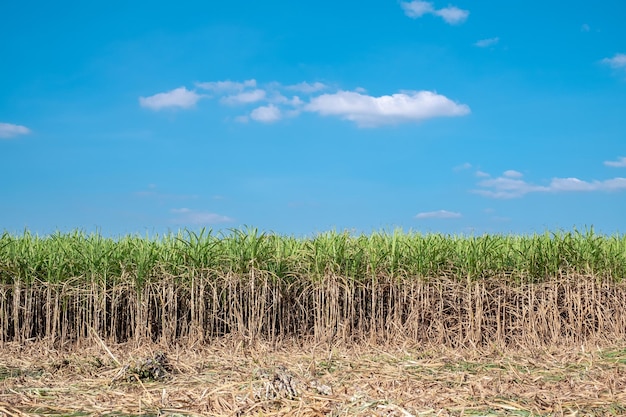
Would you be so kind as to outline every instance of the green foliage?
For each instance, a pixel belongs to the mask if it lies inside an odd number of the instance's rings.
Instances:
[[[127,236],[115,239],[77,231],[65,234],[57,233],[47,236],[36,236],[27,231],[19,237],[5,232],[0,237],[0,283],[11,284],[18,282],[28,284],[37,282],[62,283],[77,279],[109,286],[124,282],[133,282],[138,288],[165,275],[191,280],[197,274],[246,274],[254,270],[265,272],[288,283],[301,278],[314,282],[329,274],[341,276],[360,282],[383,277],[429,280],[445,277],[460,280],[472,280],[502,277],[518,282],[539,282],[568,274],[592,275],[599,278],[620,281],[626,276],[626,235],[596,235],[593,230],[527,235],[498,235],[464,236],[394,232],[376,232],[369,235],[352,235],[346,232],[326,232],[307,239],[260,232],[252,227],[217,235],[204,229],[198,233],[187,230],[154,238]]]

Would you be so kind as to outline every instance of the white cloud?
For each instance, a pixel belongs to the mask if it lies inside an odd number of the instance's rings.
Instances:
[[[278,92],[272,92],[272,93],[267,99],[268,102],[276,104],[289,104],[291,100],[289,99],[285,96]]]
[[[295,107],[298,107],[303,105],[304,103],[298,96],[294,96],[290,101],[289,104],[290,104]]]
[[[233,116],[230,120],[243,123],[253,120],[264,122],[271,122],[286,118],[296,117],[304,111],[333,116],[352,121],[361,127],[367,127],[423,120],[436,117],[462,116],[470,113],[470,109],[467,105],[454,102],[446,97],[431,91],[400,91],[395,94],[376,97],[366,94],[366,90],[348,91],[339,90],[332,93],[319,94],[318,92],[330,88],[321,82],[305,82],[284,86],[277,82],[264,83],[258,89],[256,80],[251,79],[241,82],[228,80],[224,81],[197,83],[196,87],[212,91],[210,95],[188,90],[184,87],[146,97],[139,97],[140,106],[155,110],[167,108],[191,108],[201,99],[214,97],[223,105],[245,105],[256,104],[254,110],[248,115]],[[307,98],[303,99],[297,95],[289,96],[284,93],[289,90],[298,91]]]
[[[271,103],[278,104],[282,104],[289,105],[294,107],[298,107],[304,104],[304,103],[298,96],[294,96],[290,99],[279,93],[275,92],[274,94],[269,97],[267,101]]]
[[[147,97],[140,97],[139,100],[141,106],[155,110],[159,110],[165,108],[172,107],[189,108],[193,107],[202,96],[193,91],[189,91],[185,87],[181,87],[167,92],[155,94],[155,95]]]
[[[596,180],[589,182],[574,178],[553,178],[550,184],[550,191],[613,191],[626,190],[626,178],[620,178],[616,178],[600,181]]]
[[[495,37],[493,38],[489,38],[480,40],[475,43],[473,45],[481,48],[484,48],[496,45],[499,41],[499,37]]]
[[[508,170],[503,172],[503,176],[510,178],[520,178],[524,175],[518,171],[512,170]]]
[[[514,198],[520,197],[528,193],[532,192],[549,191],[547,187],[537,186],[527,183],[523,180],[504,177],[485,179],[477,184],[484,189],[473,190],[476,193],[488,197],[501,199]]]
[[[550,191],[592,191],[598,188],[597,185],[583,181],[577,178],[556,178],[552,179],[550,185],[547,190]]]
[[[0,123],[0,138],[10,138],[21,135],[29,134],[32,131],[26,127],[21,125],[17,125],[8,123]]]
[[[226,104],[234,105],[241,104],[247,104],[257,102],[266,99],[266,92],[261,89],[254,89],[256,90],[242,92],[237,94],[231,95],[224,97],[221,101]]]
[[[586,24],[582,24],[581,29],[581,31],[585,32],[589,32],[590,31],[590,27],[589,25],[585,23]]]
[[[469,11],[460,9],[454,6],[450,6],[440,9],[435,9],[432,2],[416,0],[409,2],[401,2],[401,6],[407,16],[414,19],[421,17],[426,14],[432,14],[440,17],[449,24],[459,24],[465,21],[469,15]]]
[[[458,218],[462,217],[461,213],[444,210],[437,210],[439,211],[423,212],[419,213],[414,217],[417,219],[430,219],[434,218],[439,219],[445,219]]]
[[[617,53],[611,58],[606,58],[602,59],[602,63],[611,67],[611,68],[618,69],[622,69],[622,68],[626,69],[626,54],[621,53]]]
[[[320,82],[315,82],[311,84],[307,82],[302,82],[297,84],[291,85],[285,87],[285,89],[304,93],[308,94],[323,90],[328,86]]]
[[[426,14],[434,12],[434,8],[431,2],[415,0],[410,2],[402,2],[401,6],[405,12],[406,15],[411,18],[418,18]]]
[[[269,123],[277,121],[281,118],[281,113],[280,109],[272,104],[266,106],[262,106],[255,109],[251,112],[250,117],[254,120],[265,123]]]
[[[604,161],[604,165],[611,167],[626,167],[626,157],[621,157],[616,161]]]
[[[451,6],[441,9],[435,11],[434,14],[439,16],[443,18],[448,24],[454,25],[459,24],[465,21],[469,15],[469,11],[460,9],[454,6]]]
[[[594,185],[597,185],[601,189],[605,191],[615,191],[626,190],[626,178],[620,177],[610,179],[599,182],[594,180]]]
[[[429,91],[424,91],[405,93],[400,93],[376,97],[348,91],[340,91],[332,94],[324,94],[311,99],[310,103],[303,108],[308,111],[316,112],[322,115],[331,115],[355,122],[362,127],[371,127],[380,125],[423,120],[436,117],[453,116],[461,116],[471,113],[467,105],[457,104],[446,97]]]
[[[553,178],[548,185],[538,185],[527,182],[521,178],[521,174],[516,171],[507,171],[504,173],[516,172],[517,176],[506,175],[496,178],[485,179],[479,182],[478,186],[483,188],[471,190],[477,194],[492,198],[503,199],[518,198],[530,193],[543,192],[543,193],[566,192],[584,192],[605,191],[605,192],[626,190],[626,178],[616,178],[605,180],[584,181],[577,178]]]
[[[211,212],[194,210],[187,208],[180,208],[176,209],[172,209],[171,212],[178,215],[178,217],[174,219],[174,223],[181,224],[204,225],[212,224],[229,223],[235,221],[232,218],[214,213]]]
[[[490,174],[479,170],[475,172],[475,176],[478,177],[490,177]]]
[[[247,88],[255,88],[257,84],[256,79],[252,79],[241,82],[235,82],[228,80],[224,81],[210,82],[201,82],[194,84],[199,88],[222,93],[242,91]]]

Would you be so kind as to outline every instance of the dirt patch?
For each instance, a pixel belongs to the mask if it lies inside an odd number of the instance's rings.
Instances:
[[[52,349],[43,343],[23,344],[6,344],[0,348],[0,416],[51,415],[59,416],[100,415],[116,416],[127,415],[161,416],[200,415],[216,416],[279,415],[321,416],[470,416],[505,415],[522,416],[585,415],[602,416],[626,414],[626,347],[613,346],[600,349],[587,347],[513,351],[429,348],[410,346],[387,348],[372,346],[284,345],[279,348],[261,344],[252,347],[225,341],[219,344],[170,347],[158,346],[107,345],[108,352],[100,342],[78,348]]]

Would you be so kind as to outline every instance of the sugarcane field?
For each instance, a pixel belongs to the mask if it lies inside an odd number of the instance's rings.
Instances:
[[[388,232],[359,235],[329,231],[310,238],[287,237],[247,228],[221,233],[184,231],[154,237],[124,236],[117,239],[79,232],[41,236],[3,234],[0,239],[0,416],[279,416],[602,416],[626,414],[626,236],[573,231],[528,235],[487,235],[473,236]]]

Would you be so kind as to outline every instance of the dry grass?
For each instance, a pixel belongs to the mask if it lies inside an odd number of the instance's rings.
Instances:
[[[219,343],[165,348],[173,371],[165,381],[152,381],[118,377],[124,367],[117,364],[130,364],[163,350],[165,346],[152,344],[140,347],[131,344],[107,345],[108,353],[98,341],[79,348],[51,349],[49,344],[4,344],[0,352],[0,415],[12,416],[37,415],[134,415],[273,416],[278,415],[323,416],[474,416],[499,415],[534,416],[605,416],[626,414],[626,350],[622,345],[600,349],[591,347],[516,350],[427,348],[407,345],[383,348],[372,345],[357,345],[284,344],[279,348],[260,343],[251,346],[232,340],[223,340]]]

